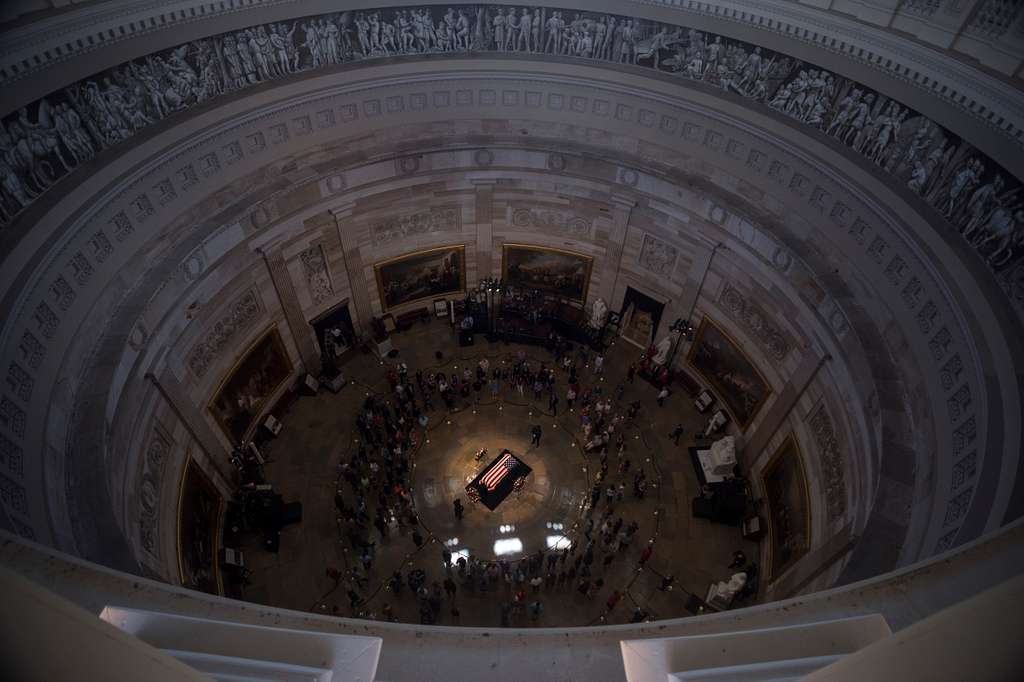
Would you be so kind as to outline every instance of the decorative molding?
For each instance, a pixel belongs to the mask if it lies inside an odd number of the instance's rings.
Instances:
[[[678,261],[679,251],[675,246],[648,233],[644,233],[638,260],[640,266],[649,271],[661,277],[670,278],[675,270]]]
[[[487,149],[481,149],[474,152],[474,161],[477,165],[485,167],[492,165],[494,158],[494,153]]]
[[[322,245],[318,244],[304,250],[300,255],[300,260],[302,264],[307,285],[314,305],[319,305],[333,296],[334,291],[325,254]]]
[[[197,378],[202,378],[212,363],[224,348],[229,345],[234,338],[257,319],[263,310],[262,302],[256,289],[252,288],[241,295],[230,304],[228,312],[213,324],[211,329],[202,340],[195,345],[188,354],[187,365]]]
[[[807,422],[817,445],[822,467],[825,500],[829,521],[834,521],[842,516],[847,506],[847,494],[845,480],[845,465],[843,453],[833,425],[832,419],[823,402],[811,415]]]
[[[592,229],[592,221],[570,212],[553,209],[538,209],[514,206],[510,208],[511,213],[510,220],[511,224],[516,227],[548,232],[552,231],[575,237],[589,237]]]
[[[140,508],[139,525],[139,539],[144,551],[159,561],[161,554],[159,539],[159,518],[161,507],[160,503],[164,464],[168,458],[171,445],[171,439],[161,429],[154,425],[142,464],[142,469],[138,491]]]
[[[791,348],[783,333],[769,321],[769,316],[759,307],[726,281],[719,297],[719,302],[724,310],[734,319],[740,322],[750,331],[761,346],[773,360],[780,362],[784,360],[789,353]]]
[[[386,244],[399,240],[430,234],[446,232],[461,232],[461,210],[456,207],[432,209],[390,218],[385,221],[373,224],[370,229],[372,242],[376,246]]]
[[[181,264],[180,268],[186,280],[191,283],[197,281],[205,270],[206,264],[204,255],[202,251],[202,246],[191,253]]]

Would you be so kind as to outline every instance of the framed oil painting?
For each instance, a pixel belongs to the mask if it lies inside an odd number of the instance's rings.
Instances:
[[[376,263],[374,267],[378,290],[383,310],[387,311],[404,304],[463,291],[465,287],[465,244],[435,248],[404,255]]]
[[[631,287],[627,286],[623,301],[621,312],[621,333],[622,337],[645,350],[654,343],[665,305],[662,303]]]
[[[689,353],[688,360],[691,366],[707,381],[722,400],[726,408],[741,428],[746,428],[764,404],[772,389],[754,365],[727,334],[706,316],[699,327]]]
[[[220,594],[220,584],[217,565],[218,538],[223,500],[217,488],[192,458],[187,457],[179,497],[177,534],[179,571],[182,585],[188,588],[213,594]]]
[[[791,433],[773,455],[761,473],[762,491],[767,504],[769,533],[769,580],[775,580],[809,551],[811,524],[807,483],[800,451],[795,438]]]
[[[592,269],[593,259],[583,254],[551,248],[530,245],[505,243],[503,247],[502,271],[504,281],[514,287],[531,288],[559,295],[581,304],[585,301]]]
[[[290,375],[293,369],[277,327],[272,327],[259,338],[236,363],[220,386],[208,408],[224,433],[232,443],[241,444],[256,425],[256,420],[268,400]]]

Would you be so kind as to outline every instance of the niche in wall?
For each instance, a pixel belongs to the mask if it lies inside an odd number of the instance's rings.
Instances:
[[[620,313],[621,319],[621,336],[627,340],[645,350],[655,343],[656,336],[665,305],[653,298],[631,287],[627,286]]]
[[[330,374],[328,369],[334,367],[336,362],[341,355],[354,345],[355,341],[354,328],[349,307],[349,299],[342,302],[310,321],[312,327],[324,361],[325,374]]]

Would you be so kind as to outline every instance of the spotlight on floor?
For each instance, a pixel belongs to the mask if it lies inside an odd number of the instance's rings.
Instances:
[[[522,541],[518,538],[504,538],[495,541],[493,548],[494,554],[499,555],[514,554],[521,553],[523,546]]]
[[[547,536],[546,543],[548,549],[559,550],[565,549],[571,546],[571,541],[563,535],[554,535],[552,536]]]

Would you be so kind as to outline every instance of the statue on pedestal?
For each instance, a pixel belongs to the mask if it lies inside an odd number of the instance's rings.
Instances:
[[[652,359],[655,364],[663,365],[667,362],[669,353],[672,345],[672,338],[669,336],[665,336],[656,346],[656,352]]]
[[[600,296],[594,301],[592,305],[588,322],[589,326],[595,329],[599,330],[603,327],[607,320],[608,314],[608,309],[606,304]]]

